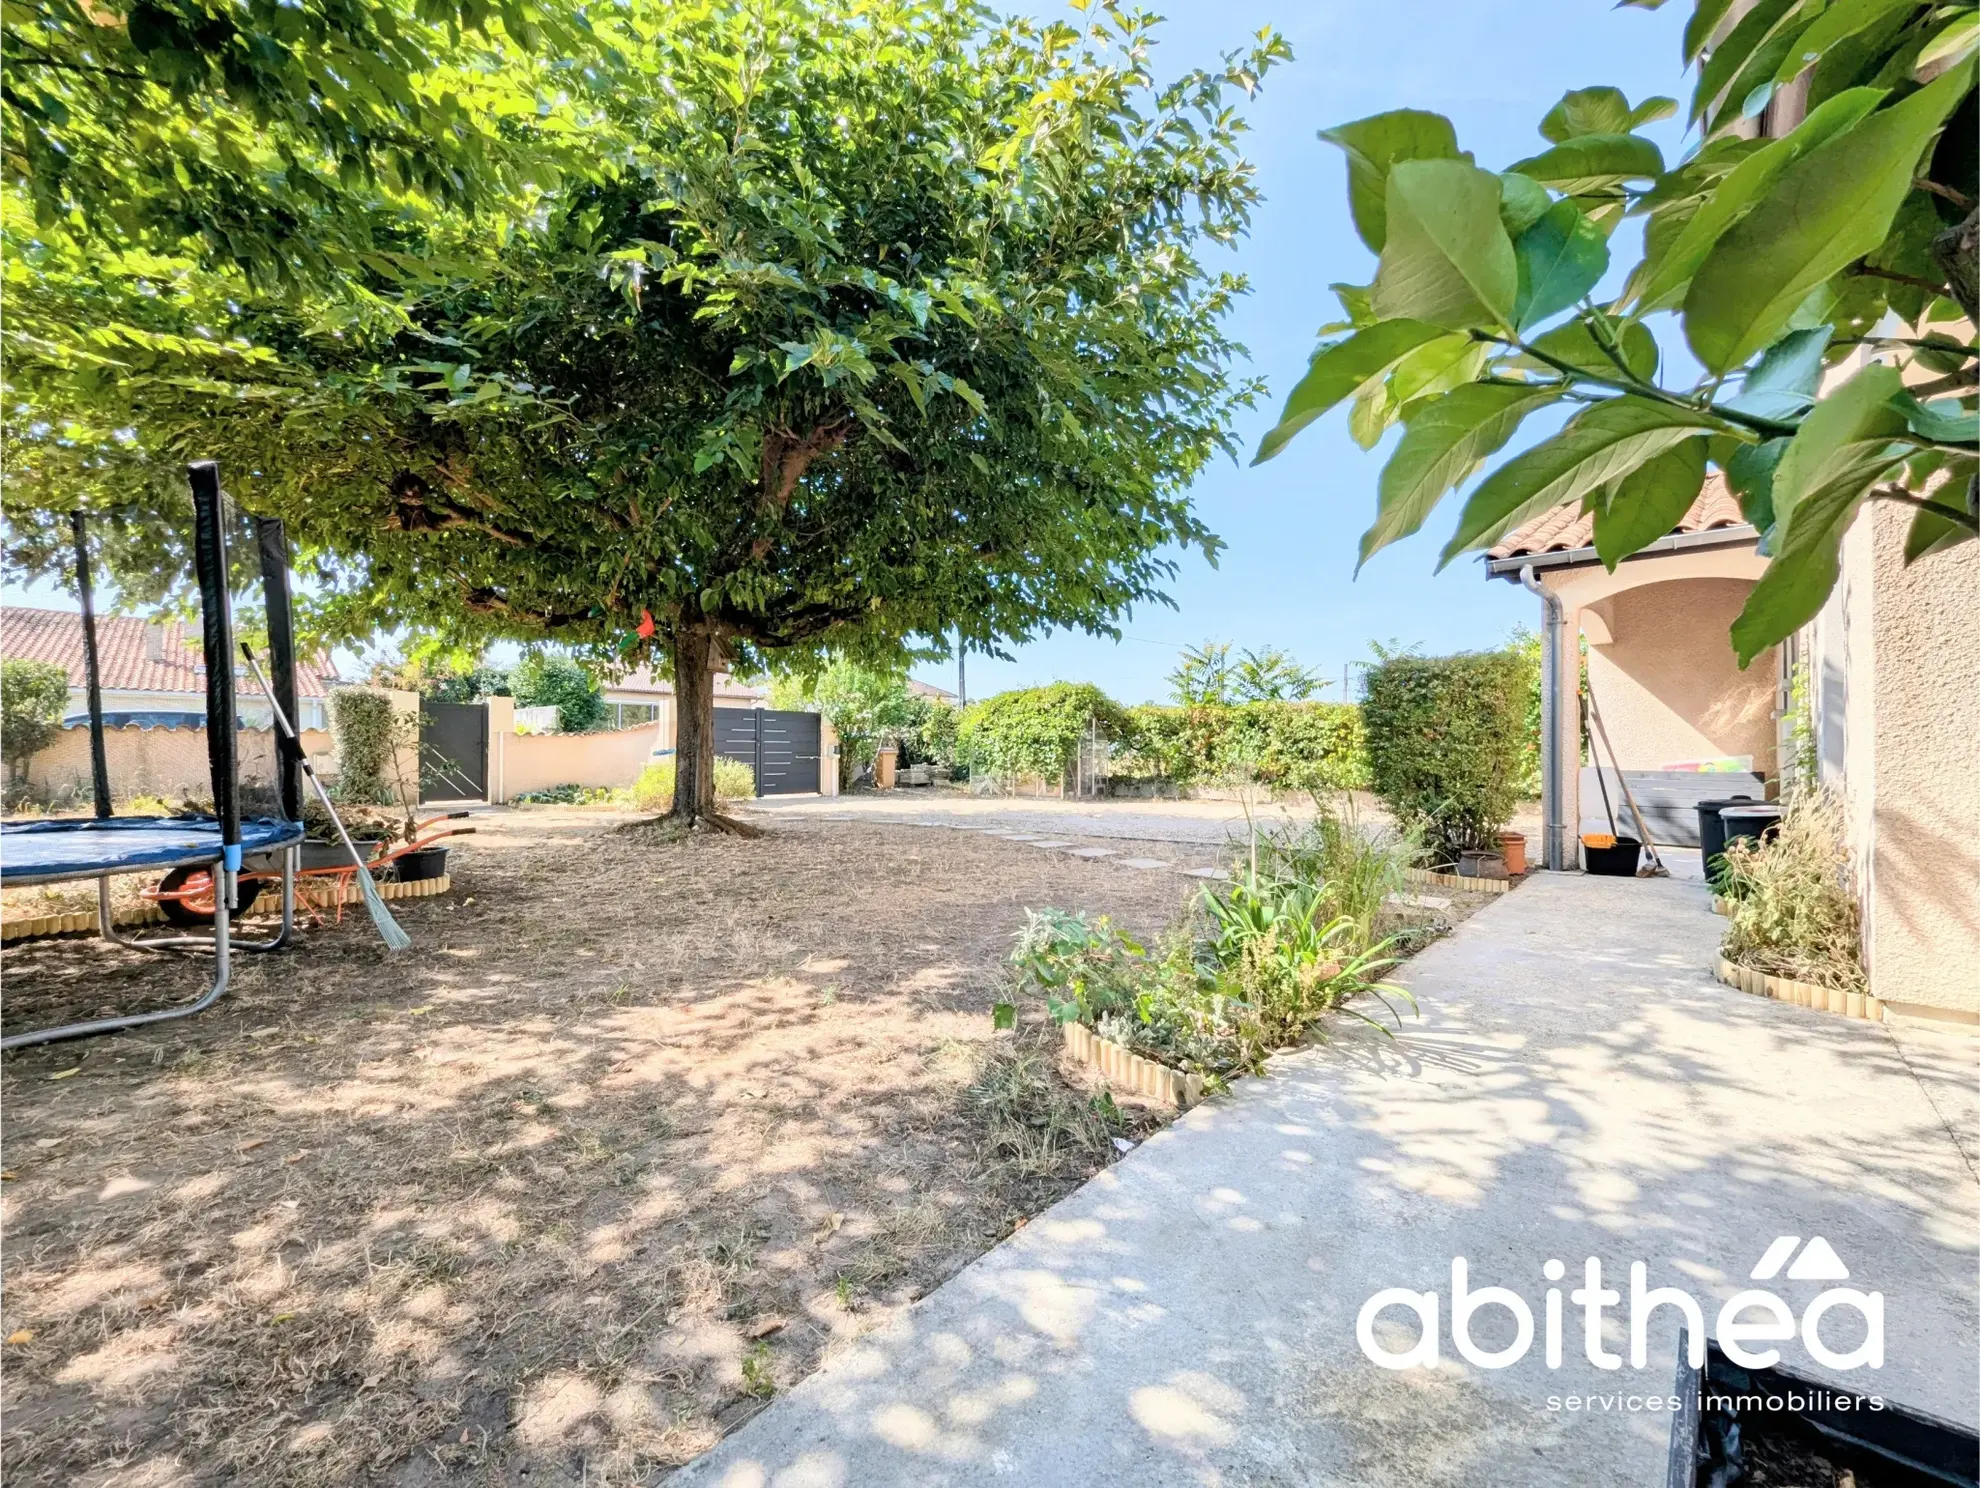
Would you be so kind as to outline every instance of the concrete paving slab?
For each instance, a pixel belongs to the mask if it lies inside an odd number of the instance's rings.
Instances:
[[[1230,876],[1227,870],[1213,867],[1195,867],[1180,870],[1184,875],[1202,879],[1217,880],[1228,880]]]
[[[1083,858],[1091,859],[1117,856],[1116,850],[1092,846],[1073,848],[1068,855]]]
[[[1745,1288],[1773,1289],[1796,1317],[1833,1284],[1883,1296],[1884,1366],[1843,1371],[1812,1361],[1799,1337],[1780,1344],[1785,1366],[1967,1424],[1978,1420],[1974,1280],[1980,1185],[1888,1030],[1734,992],[1709,974],[1721,928],[1699,887],[1681,883],[1541,875],[1469,919],[1407,967],[1424,1012],[1390,1039],[1343,1021],[1328,1044],[1294,1052],[1193,1110],[878,1332],[856,1342],[673,1480],[680,1486],[1074,1484],[1149,1482],[1383,1488],[1645,1488],[1665,1482],[1670,1392],[1680,1307],[1648,1311],[1641,1369],[1629,1356],[1630,1264],[1695,1298],[1713,1332],[1720,1306]],[[1545,1330],[1546,1263],[1561,1260],[1573,1289],[1591,1258],[1623,1300],[1598,1319],[1598,1342],[1621,1356],[1613,1371],[1588,1362],[1581,1308],[1566,1296],[1563,1363],[1550,1368],[1542,1340],[1501,1369],[1459,1355],[1452,1337],[1453,1258],[1465,1258],[1468,1287],[1511,1287]],[[1438,1362],[1424,1368],[1377,1368],[1356,1337],[1366,1299],[1395,1287],[1437,1294]],[[1780,1236],[1827,1239],[1852,1274],[1846,1283],[1748,1278]],[[1475,1350],[1516,1343],[1508,1310],[1487,1302],[1466,1331]],[[1375,1347],[1406,1350],[1421,1332],[1412,1313],[1390,1306],[1368,1332]],[[1847,1350],[1864,1335],[1860,1316],[1839,1306],[1820,1325],[1828,1347]]]
[[[1010,839],[1017,841],[1023,841],[1037,848],[1046,849],[1053,849],[1064,848],[1072,846],[1072,841],[1068,839],[1026,837]]]
[[[1157,870],[1170,868],[1171,864],[1166,860],[1149,857],[1129,857],[1120,859],[1120,865],[1143,870]]]

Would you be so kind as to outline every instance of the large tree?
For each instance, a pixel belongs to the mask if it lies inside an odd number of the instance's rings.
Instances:
[[[1198,252],[1240,234],[1255,196],[1233,104],[1286,49],[1276,37],[1161,87],[1150,73],[1150,19],[1104,8],[1088,29],[996,22],[982,8],[931,1],[774,0],[771,4],[634,5],[598,23],[614,69],[593,96],[608,112],[590,134],[595,166],[495,232],[439,220],[420,229],[446,271],[391,301],[396,321],[312,322],[286,305],[242,308],[235,326],[270,361],[247,396],[153,380],[96,388],[93,417],[134,431],[134,464],[217,454],[239,501],[286,518],[320,561],[328,628],[350,635],[408,623],[458,638],[552,639],[669,667],[680,695],[676,815],[714,819],[711,670],[771,651],[835,650],[884,658],[955,633],[978,651],[1058,625],[1107,631],[1130,604],[1159,598],[1171,545],[1217,546],[1187,504],[1190,479],[1230,441],[1230,415],[1257,391],[1229,371],[1239,350],[1218,327],[1242,279],[1207,268]],[[90,468],[43,441],[44,506],[79,484],[101,489],[107,443]]]
[[[1327,409],[1352,399],[1351,430],[1369,448],[1396,422],[1404,427],[1380,478],[1380,510],[1361,544],[1362,559],[1419,528],[1439,502],[1502,449],[1528,417],[1573,409],[1560,431],[1501,464],[1471,489],[1442,562],[1489,544],[1545,509],[1575,503],[1593,514],[1596,550],[1610,567],[1669,532],[1699,493],[1709,467],[1722,469],[1773,559],[1731,632],[1742,665],[1811,619],[1836,581],[1840,538],[1865,500],[1914,508],[1908,560],[1970,541],[1979,530],[1973,326],[1980,318],[1980,184],[1976,184],[1975,7],[1971,0],[1694,0],[1683,56],[1699,70],[1687,117],[1702,133],[1698,148],[1672,166],[1640,127],[1676,112],[1674,99],[1629,100],[1608,86],[1570,91],[1538,124],[1546,148],[1495,173],[1476,165],[1442,115],[1399,110],[1325,131],[1347,156],[1350,214],[1377,263],[1372,284],[1336,286],[1348,320],[1331,328],[1256,458],[1266,460]],[[1593,298],[1610,265],[1609,235],[1627,214],[1645,218],[1644,252],[1616,297]],[[1659,371],[1658,319],[1674,314],[1703,374],[1689,383]],[[1859,350],[1876,359],[1844,380],[1823,373]]]

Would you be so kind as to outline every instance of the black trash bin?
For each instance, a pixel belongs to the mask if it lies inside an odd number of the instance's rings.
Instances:
[[[1699,801],[1696,808],[1698,818],[1701,859],[1708,878],[1716,888],[1722,876],[1722,870],[1717,861],[1724,854],[1726,843],[1726,830],[1720,814],[1724,808],[1756,804],[1755,798],[1747,796]]]
[[[1720,812],[1724,841],[1721,850],[1735,840],[1746,839],[1757,841],[1770,840],[1777,835],[1783,810],[1779,805],[1764,801],[1723,807]]]

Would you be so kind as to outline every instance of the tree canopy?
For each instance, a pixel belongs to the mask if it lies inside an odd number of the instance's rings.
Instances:
[[[954,633],[979,651],[1059,625],[1107,631],[1131,604],[1159,599],[1174,544],[1217,550],[1185,494],[1204,461],[1231,448],[1230,416],[1256,394],[1219,322],[1244,283],[1198,255],[1241,234],[1256,196],[1235,103],[1286,50],[1270,32],[1219,65],[1158,86],[1149,66],[1150,19],[1102,8],[1087,27],[996,22],[982,8],[924,0],[668,5],[652,0],[594,18],[611,85],[591,89],[590,167],[496,224],[434,209],[406,227],[409,252],[355,310],[347,298],[237,297],[188,268],[160,314],[187,343],[142,377],[27,375],[44,411],[27,450],[28,501],[52,511],[198,454],[220,459],[233,495],[252,510],[283,516],[317,563],[327,630],[360,635],[406,623],[463,643],[494,635],[575,644],[618,659],[668,661],[683,684],[680,807],[713,809],[697,768],[710,666],[812,647],[883,659]],[[75,276],[38,294],[156,299]]]
[[[1765,0],[1732,18],[1730,0],[1694,0],[1683,56],[1698,72],[1687,115],[1701,142],[1673,166],[1640,128],[1678,110],[1669,97],[1636,103],[1601,85],[1568,92],[1538,124],[1545,148],[1496,172],[1478,166],[1444,116],[1404,109],[1324,131],[1347,156],[1350,215],[1377,263],[1372,283],[1335,285],[1346,319],[1331,327],[1256,456],[1265,461],[1328,409],[1351,401],[1350,428],[1365,448],[1403,426],[1380,477],[1378,515],[1361,542],[1361,560],[1419,529],[1444,497],[1493,459],[1530,416],[1572,409],[1561,430],[1501,464],[1471,487],[1442,562],[1482,548],[1547,509],[1576,503],[1593,516],[1597,552],[1610,568],[1673,529],[1713,468],[1723,473],[1773,559],[1731,632],[1742,666],[1813,617],[1837,578],[1839,541],[1864,500],[1895,501],[1915,509],[1908,560],[1972,539],[1980,526],[1973,325],[1980,317],[1974,6],[1901,0]],[[1616,298],[1598,302],[1615,227],[1631,214],[1645,219],[1644,250]],[[1672,314],[1703,374],[1689,386],[1672,385],[1653,327]],[[1863,363],[1847,377],[1823,378],[1852,356]]]

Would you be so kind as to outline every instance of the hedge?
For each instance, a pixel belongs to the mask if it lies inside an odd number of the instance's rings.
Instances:
[[[1517,652],[1501,651],[1432,658],[1396,656],[1369,673],[1362,710],[1372,787],[1402,825],[1422,831],[1438,861],[1449,861],[1466,848],[1496,846],[1497,834],[1511,818],[1519,800],[1530,683],[1529,666]]]
[[[1073,765],[1090,719],[1098,719],[1104,734],[1111,740],[1123,739],[1131,729],[1127,713],[1092,684],[1056,683],[1049,686],[1005,692],[969,706],[960,717],[957,733],[958,754],[972,771],[1007,781],[1031,776],[1059,781]]]
[[[386,774],[394,768],[394,753],[403,731],[395,716],[390,695],[384,691],[359,686],[333,689],[330,697],[332,724],[338,757],[338,796],[345,801],[364,804],[393,804],[397,796]]]
[[[1129,709],[1130,731],[1120,742],[1115,763],[1116,777],[1159,779],[1184,788],[1254,781],[1274,789],[1304,791],[1366,788],[1368,777],[1361,716],[1355,705],[1336,703],[1257,702],[1236,705],[1144,706]]]

